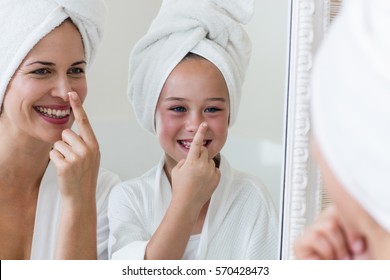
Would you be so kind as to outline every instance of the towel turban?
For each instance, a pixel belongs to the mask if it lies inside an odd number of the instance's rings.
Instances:
[[[102,37],[102,29],[106,15],[106,6],[104,2],[100,0],[0,0],[0,7],[0,104],[2,104],[5,92],[9,82],[17,69],[23,60],[34,46],[46,35],[61,24],[65,19],[70,18],[78,28],[81,34],[85,50],[87,65],[90,64],[95,54],[96,48]]]
[[[156,134],[154,122],[156,106],[163,86],[170,73],[181,60],[190,52],[200,55],[216,65],[223,75],[228,87],[230,103],[230,126],[235,121],[239,105],[242,85],[251,53],[251,43],[242,25],[249,21],[253,13],[254,0],[164,0],[159,13],[152,23],[146,35],[138,41],[132,52],[130,58],[128,96],[133,105],[135,114],[142,127],[153,134]]]
[[[343,186],[383,228],[390,232],[390,74],[390,0],[350,0],[345,2],[344,10],[332,25],[317,55],[313,72],[312,91],[312,110],[314,137],[324,158],[337,178]]]

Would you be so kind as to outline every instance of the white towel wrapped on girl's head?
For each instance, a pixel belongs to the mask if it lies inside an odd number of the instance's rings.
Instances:
[[[106,14],[106,6],[103,0],[0,0],[0,32],[1,36],[0,47],[0,105],[2,103],[6,89],[13,75],[23,60],[34,46],[45,36],[62,23],[65,19],[70,18],[78,28],[81,34],[85,50],[87,65],[90,65],[95,53],[96,48],[102,37],[102,29],[105,22]]]
[[[347,0],[341,14],[332,25],[319,51],[314,65],[313,76],[312,116],[315,140],[324,158],[335,175],[343,186],[374,218],[379,224],[390,232],[390,70],[390,0]]]
[[[223,75],[228,86],[230,103],[230,126],[235,121],[240,101],[241,90],[251,53],[251,44],[249,38],[242,25],[249,21],[253,13],[254,0],[164,0],[158,15],[154,20],[145,36],[138,42],[133,50],[130,58],[129,81],[128,94],[138,120],[143,127],[155,135],[154,116],[159,96],[166,80],[173,69],[188,53],[195,53],[205,58],[217,66]]]

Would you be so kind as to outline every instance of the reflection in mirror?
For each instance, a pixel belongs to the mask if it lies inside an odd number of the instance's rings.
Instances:
[[[273,1],[256,0],[254,16],[246,27],[253,44],[253,52],[245,82],[237,121],[229,131],[228,140],[222,152],[234,168],[254,174],[262,180],[269,189],[275,204],[279,209],[282,180],[282,171],[284,164],[284,137],[286,86],[287,44],[290,0]],[[162,1],[146,1],[138,0],[126,1],[112,0],[107,2],[110,12],[103,42],[89,76],[89,97],[86,101],[86,108],[100,143],[102,158],[102,166],[119,174],[123,181],[141,175],[157,163],[162,153],[156,138],[140,128],[136,120],[126,94],[129,53],[138,39],[145,34],[151,22],[158,12]]]

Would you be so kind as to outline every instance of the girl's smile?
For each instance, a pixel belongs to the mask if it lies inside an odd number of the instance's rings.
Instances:
[[[202,145],[208,150],[209,157],[213,158],[220,152],[226,141],[227,137],[229,121],[229,103],[228,90],[223,76],[219,69],[211,62],[201,57],[188,57],[178,64],[167,79],[160,95],[156,110],[156,126],[157,136],[161,146],[164,150],[166,155],[166,165],[172,168],[181,160],[186,158],[192,143],[194,137],[201,123],[206,121],[208,128]]]

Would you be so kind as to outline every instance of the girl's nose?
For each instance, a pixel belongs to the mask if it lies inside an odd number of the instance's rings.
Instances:
[[[196,132],[198,129],[200,125],[204,120],[203,114],[199,113],[193,113],[195,114],[191,114],[186,121],[186,130],[190,132]]]

